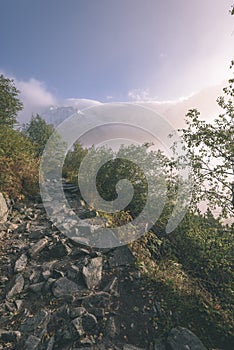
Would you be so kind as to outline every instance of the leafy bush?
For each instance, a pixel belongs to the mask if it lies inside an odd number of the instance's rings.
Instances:
[[[0,130],[0,191],[6,194],[13,199],[19,199],[24,197],[27,195],[32,196],[38,192],[38,171],[39,167],[38,160],[35,159],[34,147],[30,140],[18,130],[14,130],[6,126],[2,126]]]
[[[233,297],[234,278],[233,265],[233,258],[234,244],[233,239],[234,227],[222,225],[219,220],[214,218],[210,211],[205,216],[188,214],[186,218],[171,236],[170,239],[174,250],[174,254],[185,270],[189,272],[193,276],[199,278],[202,284],[214,297],[218,297],[224,302],[230,305]]]

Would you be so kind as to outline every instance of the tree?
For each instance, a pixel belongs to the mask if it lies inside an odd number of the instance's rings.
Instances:
[[[17,113],[23,109],[23,105],[21,101],[19,100],[18,96],[20,92],[19,91],[15,86],[13,80],[7,78],[2,75],[0,75],[0,126],[4,125],[12,128],[17,121],[16,116],[17,118]]]
[[[191,109],[186,116],[187,118],[186,122],[188,127],[182,130],[182,137],[187,145],[192,162],[195,176],[194,196],[194,200],[197,205],[202,200],[208,201],[211,208],[221,208],[221,212],[226,217],[234,214],[234,209],[234,98],[234,79],[229,79],[229,86],[223,89],[224,95],[217,99],[218,105],[225,111],[217,117],[212,124],[200,119],[200,113],[195,109]],[[232,61],[230,68],[234,69],[234,61]]]
[[[69,150],[67,154],[64,162],[63,171],[63,176],[72,182],[77,183],[78,177],[77,179],[78,174],[78,170],[82,161],[86,154],[87,154],[88,150],[82,146],[79,142],[76,142],[73,147],[73,149]]]
[[[24,131],[25,133],[33,143],[35,147],[36,156],[39,157],[41,156],[44,150],[46,144],[48,140],[52,134],[55,128],[51,125],[47,124],[45,120],[37,114],[36,116],[32,116],[31,121],[25,126]]]

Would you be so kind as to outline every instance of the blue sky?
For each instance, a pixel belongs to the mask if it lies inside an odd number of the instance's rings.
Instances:
[[[0,0],[0,40],[1,44],[0,71],[13,77],[23,84],[35,85],[57,99],[76,98],[94,99],[102,102],[111,101],[124,101],[134,99],[154,99],[159,100],[176,99],[188,95],[205,87],[221,83],[227,76],[229,63],[234,53],[234,20],[228,13],[233,1],[207,0],[92,0]]]

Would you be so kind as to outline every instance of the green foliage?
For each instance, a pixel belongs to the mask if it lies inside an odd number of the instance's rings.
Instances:
[[[18,99],[19,92],[16,88],[13,80],[7,78],[2,75],[0,75],[0,127],[4,126],[8,126],[12,128],[16,123],[17,121],[16,116],[17,118],[17,113],[23,109],[23,107],[22,102]]]
[[[231,15],[234,15],[234,5],[233,5],[230,11]]]
[[[157,233],[165,231],[165,227],[170,217],[176,201],[178,186],[178,177],[176,169],[172,169],[172,162],[160,151],[154,151],[149,149],[150,144],[140,145],[121,146],[118,151],[114,151],[105,147],[98,148],[92,147],[89,149],[84,149],[80,144],[76,144],[73,149],[68,152],[63,169],[63,176],[73,183],[77,183],[78,172],[80,181],[86,180],[85,186],[89,188],[89,205],[95,208],[96,190],[104,201],[110,203],[118,198],[119,193],[126,194],[126,191],[120,181],[124,179],[128,181],[132,186],[133,190],[133,198],[128,202],[119,215],[124,215],[123,211],[129,214],[132,219],[137,218],[142,212],[145,207],[147,200],[150,204],[144,216],[144,222],[153,225],[150,221],[149,217],[155,217],[155,213],[159,212],[160,208],[164,208],[163,213],[163,221],[160,221],[160,229],[158,225],[155,229]],[[80,166],[85,156],[88,161],[87,166],[81,173]],[[110,219],[111,214],[107,214],[111,222],[115,221],[114,216]],[[167,201],[165,206],[163,200],[164,196]],[[95,184],[95,191],[93,192],[93,184]]]
[[[49,139],[49,141],[46,145],[43,151],[43,155],[41,159],[40,170],[40,180],[43,180],[44,178],[53,179],[57,179],[62,177],[62,173],[63,169],[62,165],[64,160],[64,156],[66,152],[67,146],[61,135],[55,130]]]
[[[228,87],[224,89],[224,96],[218,98],[217,102],[224,112],[217,117],[211,124],[200,119],[200,113],[195,109],[190,110],[187,115],[187,128],[182,130],[182,137],[186,144],[190,155],[195,176],[194,194],[193,198],[195,205],[199,204],[202,200],[208,201],[209,207],[213,209],[221,207],[223,216],[233,216],[234,212],[234,98],[234,79],[230,79]],[[231,68],[234,68],[234,61],[232,61]]]
[[[188,213],[177,229],[169,235],[158,237],[150,231],[137,242],[133,243],[133,249],[138,259],[138,265],[148,279],[150,286],[157,292],[156,300],[160,301],[161,309],[160,316],[153,318],[157,336],[167,335],[171,328],[179,325],[188,327],[198,335],[208,347],[213,348],[231,349],[233,322],[232,318],[233,314],[233,256],[234,244],[233,239],[234,227],[225,226],[208,211],[205,215]]]
[[[109,214],[105,212],[99,211],[98,213],[100,217],[104,218],[106,222],[106,227],[117,227],[128,224],[130,221],[131,223],[132,218],[128,211],[116,211],[115,213],[111,214]]]
[[[74,146],[72,150],[69,150],[66,156],[63,168],[63,176],[73,183],[77,183],[78,170],[83,159],[87,153],[87,149],[83,148],[81,144],[77,142]]]
[[[0,192],[4,193],[13,199],[20,199],[27,195],[33,196],[38,190],[38,162],[35,158],[35,150],[33,145],[26,135],[17,130],[12,129],[17,122],[16,118],[18,112],[22,110],[23,106],[22,102],[19,99],[19,92],[16,88],[13,80],[6,78],[2,75],[0,75]]]
[[[36,156],[38,157],[41,156],[44,150],[46,144],[48,140],[52,134],[54,130],[54,128],[52,125],[48,125],[44,119],[42,118],[37,114],[36,116],[32,116],[32,117],[29,123],[24,127],[24,131],[25,133],[33,143],[35,147]]]
[[[5,125],[0,128],[0,192],[7,194],[11,199],[22,198],[27,195],[33,196],[38,190],[38,162],[35,158],[34,149],[33,145],[29,139],[18,130],[14,130]]]
[[[195,278],[199,279],[204,287],[215,297],[217,297],[227,304],[231,303],[233,286],[233,258],[234,244],[233,240],[234,226],[229,226],[223,225],[209,210],[205,215],[197,214],[190,212],[187,213],[184,219],[175,231],[169,235],[159,237],[149,232],[147,238],[147,245],[153,257],[156,261],[173,260],[181,264],[186,272]],[[158,224],[160,226],[161,217]]]
[[[133,186],[133,198],[124,209],[134,219],[141,213],[145,206],[147,199],[152,203],[152,211],[160,206],[160,201],[164,191],[164,185],[169,188],[169,178],[171,174],[169,170],[169,161],[160,151],[156,152],[149,150],[149,145],[145,146],[146,145],[139,146],[131,145],[127,147],[121,146],[119,150],[115,152],[104,147],[97,149],[93,148],[89,150],[89,172],[85,175],[92,178],[89,180],[92,181],[93,173],[93,169],[98,168],[96,183],[97,190],[100,196],[105,200],[110,202],[116,200],[118,196],[118,192],[123,184],[119,183],[122,179],[126,180]],[[105,164],[99,167],[99,159],[106,160]],[[126,193],[124,188],[122,187],[122,194]]]
[[[183,266],[184,269],[189,272],[192,276],[200,279],[203,285],[213,296],[218,298],[230,306],[232,298],[232,291],[234,286],[233,281],[234,274],[233,271],[233,259],[234,243],[232,238],[234,231],[234,227],[225,226],[221,224],[219,220],[214,218],[209,210],[205,216],[191,214],[187,214],[185,219],[172,235],[170,238],[170,243],[173,248],[174,255]]]
[[[220,97],[217,101],[223,112],[211,123],[200,120],[199,113],[195,108],[187,113],[187,128],[182,130],[182,137],[187,146],[195,176],[195,183],[193,191],[193,204],[183,220],[174,232],[169,235],[165,235],[165,227],[171,212],[171,207],[174,203],[177,188],[176,183],[177,178],[173,173],[177,166],[173,161],[166,163],[172,166],[172,176],[167,179],[169,202],[159,220],[149,233],[137,243],[133,243],[133,248],[138,258],[138,265],[144,272],[149,279],[152,288],[156,289],[158,295],[162,295],[161,304],[161,316],[154,319],[157,336],[165,335],[173,327],[178,325],[188,327],[192,330],[211,348],[219,348],[232,349],[233,312],[233,291],[234,287],[233,260],[234,245],[233,241],[234,225],[225,225],[221,219],[225,217],[232,217],[234,212],[234,100],[234,79],[230,79],[228,87],[224,89],[224,96]],[[204,199],[207,203],[208,207],[206,214],[200,214],[199,206]],[[222,212],[219,218],[214,217],[213,212],[215,208],[221,208]],[[234,60],[230,67],[234,67]]]

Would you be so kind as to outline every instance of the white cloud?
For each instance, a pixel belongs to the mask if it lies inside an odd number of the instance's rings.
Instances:
[[[128,97],[133,101],[143,101],[156,100],[156,97],[150,97],[150,93],[148,88],[144,88],[146,89],[133,89],[128,92]]]
[[[185,117],[189,110],[190,109],[197,109],[201,113],[200,117],[204,120],[212,122],[220,114],[221,110],[216,101],[219,96],[223,94],[222,88],[225,84],[220,85],[207,87],[198,92],[192,94],[186,97],[181,97],[176,100],[160,101],[155,101],[135,102],[144,107],[149,108],[160,114],[162,116],[177,130],[186,127],[185,121]]]
[[[217,116],[220,110],[216,102],[217,97],[222,94],[222,88],[224,84],[221,85],[209,87],[185,97],[181,97],[176,100],[158,100],[158,98],[150,96],[149,89],[134,89],[128,92],[128,96],[132,103],[136,103],[148,108],[152,109],[164,116],[175,128],[180,128],[185,126],[184,120],[185,116],[189,109],[196,108],[201,112],[201,117],[207,120],[212,119]],[[21,92],[21,97],[24,104],[24,109],[19,116],[20,122],[27,122],[31,117],[32,113],[40,113],[48,107],[52,105],[63,106],[72,106],[80,110],[101,104],[99,101],[88,99],[71,98],[61,101],[56,100],[55,96],[50,92],[48,90],[44,84],[35,79],[31,79],[28,81],[19,81],[15,80],[17,86]]]
[[[184,118],[189,109],[196,108],[201,112],[201,117],[207,120],[212,119],[217,116],[220,110],[216,102],[218,96],[222,95],[222,89],[225,84],[207,87],[199,92],[188,95],[190,96],[181,97],[176,100],[158,100],[158,98],[150,95],[150,92],[148,88],[142,89],[133,89],[128,92],[128,98],[132,103],[136,103],[148,108],[152,109],[165,117],[174,127],[179,128],[184,127]],[[20,113],[18,118],[20,123],[28,122],[33,114],[40,113],[51,106],[71,106],[79,110],[90,107],[100,105],[101,102],[94,100],[82,98],[71,98],[61,101],[57,100],[53,93],[50,92],[44,83],[32,78],[30,80],[26,81],[19,80],[13,77],[14,80],[17,87],[21,92],[20,96],[24,106],[24,110]]]
[[[50,92],[44,83],[36,79],[32,78],[27,81],[17,79],[16,77],[11,74],[8,74],[2,70],[0,70],[0,74],[2,74],[6,77],[13,80],[16,87],[20,92],[19,97],[23,104],[23,110],[19,113],[18,118],[19,123],[24,123],[30,120],[32,114],[40,113],[46,108],[52,105],[57,104],[57,100],[53,93]]]
[[[80,110],[94,106],[102,104],[102,103],[96,100],[81,98],[69,98],[62,101],[60,101],[59,105],[64,106],[71,106],[76,108],[79,110]]]
[[[55,97],[46,87],[45,84],[35,79],[32,78],[28,81],[22,81],[15,79],[15,83],[17,87],[21,92],[20,96],[23,103],[24,107],[23,111],[19,115],[19,121],[24,122],[28,121],[31,117],[33,113],[39,113],[49,106],[54,105],[58,102]]]
[[[128,97],[132,100],[132,102],[151,109],[165,117],[175,128],[180,128],[185,126],[185,121],[184,123],[185,116],[189,109],[197,108],[201,114],[201,118],[207,120],[211,120],[218,116],[220,112],[220,108],[216,101],[219,96],[223,94],[222,90],[225,85],[224,83],[219,85],[211,86],[205,88],[200,91],[193,93],[187,96],[183,96],[177,99],[173,100],[159,100],[156,98],[150,96],[148,89],[140,90],[141,89],[132,90],[128,93]]]
[[[197,94],[194,92],[187,96],[182,96],[177,99],[173,100],[158,100],[158,99],[157,95],[156,97],[151,96],[148,88],[146,89],[133,89],[128,92],[128,96],[132,101],[133,102],[148,103],[152,103],[160,105],[169,104],[175,104],[188,100],[188,99]]]
[[[166,119],[175,130],[186,127],[185,120],[185,116],[190,109],[196,108],[201,114],[201,119],[211,121],[219,115],[221,111],[216,101],[218,97],[224,93],[222,91],[223,85],[219,85],[217,86],[209,87],[202,90],[189,96],[180,98],[176,100],[162,101],[152,99],[149,95],[147,89],[147,94],[143,93],[139,90],[135,93],[130,94],[130,96],[135,100],[127,103],[136,104],[154,111]],[[85,145],[96,144],[101,144],[106,140],[114,139],[118,138],[132,140],[142,143],[151,141],[158,145],[154,138],[149,134],[135,128],[133,128],[127,125],[122,126],[120,125],[114,125],[110,124],[93,130],[85,135],[81,140]],[[142,100],[142,96],[146,96],[146,100]],[[124,143],[121,140],[117,142]]]
[[[9,78],[13,79],[17,88],[20,92],[20,98],[23,103],[24,109],[18,114],[18,120],[20,124],[28,122],[31,118],[32,114],[39,114],[44,112],[53,106],[58,107],[66,107],[70,106],[80,110],[101,104],[101,102],[95,100],[82,98],[70,98],[62,100],[58,100],[53,93],[50,92],[44,83],[40,81],[33,78],[27,81],[19,80],[15,77],[9,76]],[[4,72],[3,75],[8,76]]]

